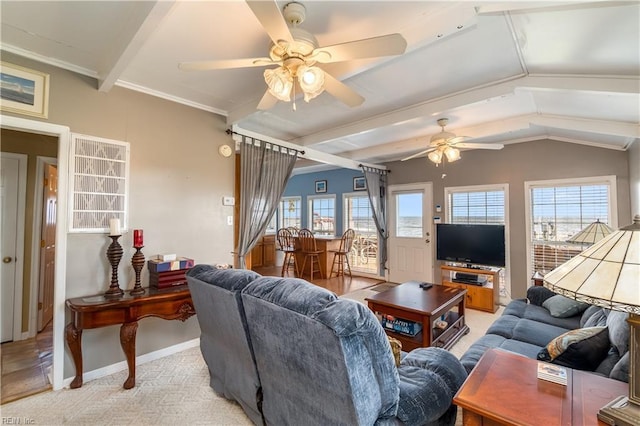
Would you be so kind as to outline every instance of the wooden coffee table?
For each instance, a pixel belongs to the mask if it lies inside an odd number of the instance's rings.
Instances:
[[[448,349],[454,345],[463,335],[468,333],[469,329],[465,322],[465,289],[452,288],[434,284],[431,288],[423,290],[419,282],[411,281],[365,299],[372,311],[384,315],[390,315],[396,318],[421,323],[422,331],[415,336],[406,335],[384,328],[387,334],[401,341],[403,351],[410,351],[416,348],[433,346]],[[435,321],[443,316],[448,325],[445,329],[435,328]],[[457,311],[451,310],[457,306]]]
[[[606,425],[597,419],[599,409],[620,395],[628,395],[628,384],[591,373],[567,368],[567,386],[561,385],[536,378],[538,361],[517,354],[497,349],[491,349],[485,353],[454,398],[454,403],[463,409],[463,425],[592,425]]]

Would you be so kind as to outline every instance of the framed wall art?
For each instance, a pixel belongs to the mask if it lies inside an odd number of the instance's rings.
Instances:
[[[359,191],[366,190],[366,181],[365,177],[354,177],[353,180],[353,190],[355,191]]]
[[[315,192],[318,193],[326,193],[327,191],[327,181],[325,180],[321,180],[319,181],[315,181]]]
[[[0,109],[4,111],[22,114],[37,117],[44,118],[48,118],[49,78],[49,74],[39,72],[5,62],[0,62],[0,77],[1,81],[0,90]]]

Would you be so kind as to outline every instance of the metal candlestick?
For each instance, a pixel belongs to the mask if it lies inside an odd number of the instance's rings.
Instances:
[[[145,293],[145,289],[142,287],[140,277],[142,268],[144,267],[145,257],[141,251],[142,247],[134,247],[136,251],[132,258],[131,263],[134,269],[135,273],[135,283],[134,287],[130,292],[131,295],[139,295]]]
[[[110,235],[112,242],[108,248],[107,252],[107,256],[111,265],[112,269],[112,274],[111,283],[109,289],[105,293],[106,296],[121,296],[125,292],[119,287],[118,278],[118,266],[123,254],[123,250],[121,245],[117,241],[121,235]]]

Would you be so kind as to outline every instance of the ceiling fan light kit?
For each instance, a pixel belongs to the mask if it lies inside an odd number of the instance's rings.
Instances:
[[[496,150],[504,148],[502,144],[497,144],[464,143],[462,142],[470,137],[466,136],[457,136],[453,133],[445,131],[445,127],[448,123],[448,118],[441,118],[436,121],[441,128],[441,132],[431,136],[430,141],[429,148],[401,160],[404,161],[418,157],[427,154],[428,159],[438,166],[446,158],[450,163],[461,159],[460,148],[492,149]]]
[[[278,100],[288,102],[295,97],[296,83],[304,94],[304,100],[308,102],[325,91],[350,107],[360,106],[365,99],[345,84],[315,65],[317,63],[328,63],[383,56],[401,55],[406,49],[406,40],[399,34],[392,34],[320,47],[314,35],[297,26],[306,19],[306,8],[298,2],[287,3],[281,11],[276,1],[245,0],[247,4],[262,25],[272,41],[268,58],[236,59],[190,62],[179,63],[179,68],[186,71],[194,71],[278,65],[278,68],[265,70],[263,74],[267,87],[267,91],[258,105],[257,109],[267,109],[274,105]]]

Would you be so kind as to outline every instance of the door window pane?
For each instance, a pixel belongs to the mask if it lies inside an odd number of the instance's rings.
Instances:
[[[402,193],[396,194],[396,237],[419,238],[423,237],[422,216],[423,196],[422,191],[418,193]]]
[[[355,237],[352,249],[349,255],[350,266],[355,270],[364,272],[378,274],[378,262],[377,258],[378,248],[378,233],[375,224],[368,196],[362,196],[346,195],[344,199],[345,205],[344,209],[346,216],[345,225],[345,229],[353,229],[355,232]]]

